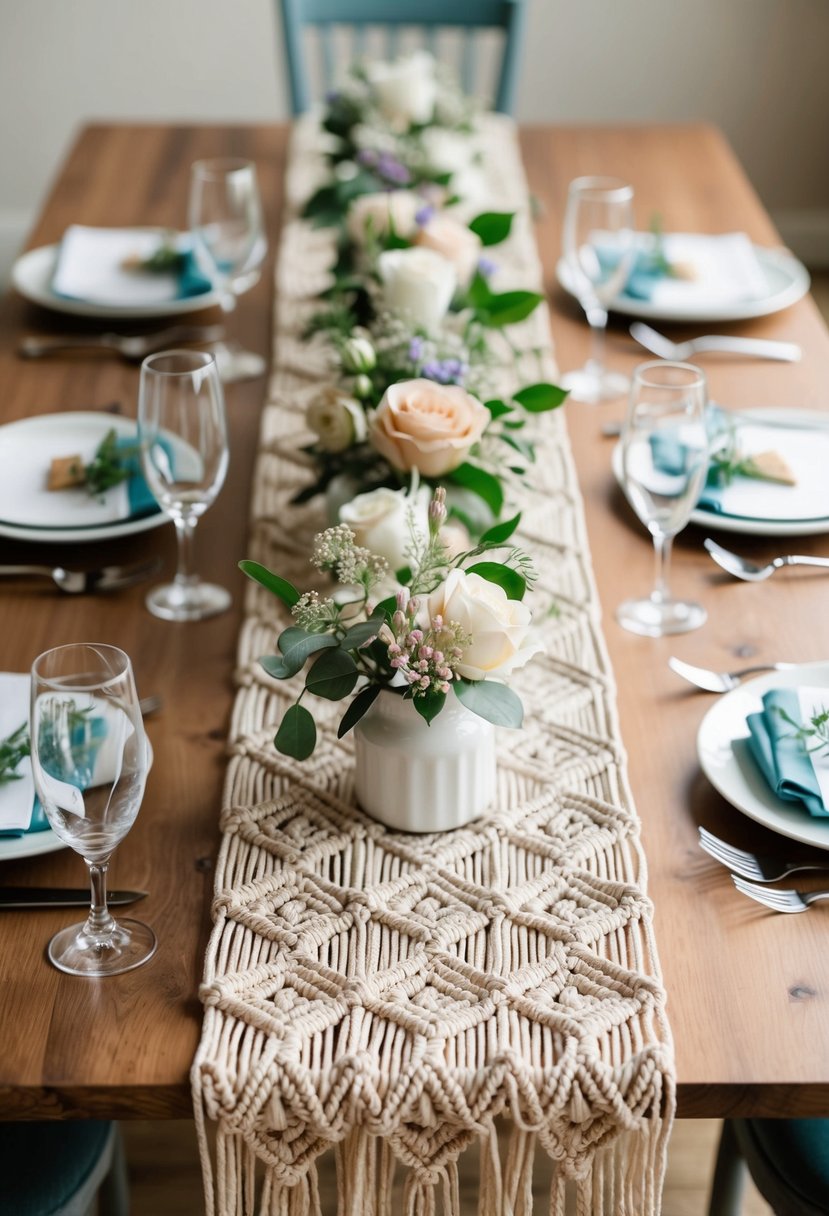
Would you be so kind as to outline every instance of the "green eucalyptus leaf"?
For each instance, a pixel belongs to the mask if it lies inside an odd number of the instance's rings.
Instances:
[[[504,434],[500,438],[514,450],[531,462],[535,462],[535,447],[531,442],[516,435]]]
[[[396,596],[390,596],[378,603],[372,611],[370,619],[390,619],[397,607],[397,601]]]
[[[567,391],[555,385],[547,383],[538,383],[524,388],[514,394],[513,399],[530,413],[540,413],[550,411],[562,405],[568,395]]]
[[[291,677],[297,673],[301,666],[286,663],[284,657],[280,655],[268,655],[260,657],[259,662],[261,666],[268,675],[277,679],[286,679]]]
[[[279,752],[301,761],[306,759],[313,752],[316,742],[316,729],[314,721],[309,711],[297,703],[287,710],[281,722],[274,740],[274,745]]]
[[[510,519],[499,523],[495,525],[483,533],[480,538],[480,543],[502,543],[509,539],[516,530],[520,523],[521,517],[520,512]]]
[[[486,310],[493,295],[487,279],[478,270],[473,277],[467,292],[468,304],[477,311]]]
[[[471,681],[462,679],[452,683],[457,697],[467,709],[497,726],[520,728],[523,722],[523,706],[517,695],[504,684],[489,680]]]
[[[321,654],[308,673],[305,683],[306,690],[316,695],[332,701],[340,700],[352,692],[358,678],[358,671],[353,659],[346,651],[339,648]]]
[[[512,412],[512,407],[501,400],[497,399],[493,399],[483,403],[492,416],[494,420]]]
[[[283,631],[278,639],[277,644],[282,655],[285,667],[291,669],[289,674],[294,674],[300,670],[310,655],[324,649],[337,647],[337,640],[329,633],[311,633],[298,627],[290,627]]]
[[[359,622],[347,629],[339,644],[344,651],[359,649],[377,637],[381,624],[379,620],[373,620]]]
[[[503,589],[510,600],[522,600],[526,591],[526,580],[520,573],[511,568],[495,562],[479,562],[467,568],[467,573],[474,573]]]
[[[499,243],[506,239],[509,235],[514,217],[514,212],[487,212],[481,214],[471,221],[469,225],[470,230],[478,236],[484,246],[491,246]]]
[[[491,328],[498,328],[517,323],[527,318],[545,298],[539,293],[527,291],[511,291],[506,293],[492,294],[484,306],[484,312],[481,316],[482,323]]]
[[[412,698],[412,702],[417,713],[429,724],[440,712],[445,704],[446,694],[438,690],[430,690],[423,694]]]
[[[337,733],[338,738],[344,737],[366,713],[381,691],[380,685],[369,685],[361,690],[354,698],[342,718]]]
[[[496,517],[500,514],[503,505],[504,493],[500,482],[497,477],[483,469],[468,462],[464,462],[449,475],[449,480],[472,491],[484,501]]]
[[[289,607],[293,607],[298,601],[300,597],[299,591],[287,580],[269,570],[260,563],[246,559],[239,562],[239,567],[248,577],[257,582],[279,598]]]

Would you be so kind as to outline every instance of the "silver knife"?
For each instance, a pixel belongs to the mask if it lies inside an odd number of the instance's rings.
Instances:
[[[0,909],[21,909],[79,907],[88,907],[90,903],[90,888],[24,887],[8,887],[0,887]],[[107,904],[114,906],[124,906],[142,899],[148,894],[144,891],[116,890],[107,893]]]

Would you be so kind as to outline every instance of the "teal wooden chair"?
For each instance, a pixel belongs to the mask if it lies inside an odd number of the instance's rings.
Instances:
[[[292,111],[296,115],[308,109],[312,100],[307,60],[304,51],[304,36],[309,27],[314,27],[318,36],[321,78],[328,88],[336,79],[335,39],[340,27],[351,33],[346,62],[354,62],[367,53],[371,31],[378,26],[385,32],[382,57],[393,59],[401,50],[401,36],[407,28],[417,29],[421,44],[439,57],[439,36],[442,29],[456,29],[460,35],[459,78],[465,92],[474,94],[478,63],[478,35],[484,31],[501,31],[501,56],[492,104],[497,111],[512,113],[516,87],[527,0],[280,0]]]
[[[709,1207],[709,1216],[741,1216],[746,1168],[760,1193],[777,1216],[829,1216],[829,1119],[812,1119],[737,1119],[724,1121],[715,1170]]]
[[[38,1123],[0,1123],[0,1212],[3,1216],[92,1216],[129,1216],[129,1194],[123,1147],[119,1130],[115,1123],[95,1121],[55,1121]]]

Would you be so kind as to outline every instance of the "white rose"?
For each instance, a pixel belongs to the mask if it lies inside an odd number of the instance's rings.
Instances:
[[[414,247],[405,249],[384,251],[378,258],[378,269],[383,286],[383,300],[387,308],[394,313],[406,315],[414,324],[423,328],[428,333],[435,333],[448,310],[457,284],[457,276],[454,266],[444,257],[429,249]]]
[[[402,130],[413,124],[421,125],[429,122],[433,117],[437,91],[437,83],[435,77],[435,60],[428,52],[420,51],[393,62],[378,62],[368,65],[367,74],[369,83],[381,111],[392,126]]]
[[[357,544],[386,559],[392,573],[406,565],[406,550],[411,543],[410,516],[416,530],[423,536],[428,535],[428,511],[431,493],[428,487],[422,487],[414,497],[410,497],[404,489],[396,490],[382,487],[373,491],[361,494],[339,508],[340,522],[347,524],[355,534]]]
[[[469,165],[477,154],[478,149],[468,132],[454,131],[441,127],[433,126],[424,131],[421,138],[424,151],[430,166],[439,173],[457,173]]]
[[[459,283],[463,286],[467,286],[477,267],[482,249],[482,243],[479,237],[460,221],[444,213],[439,213],[418,231],[415,241],[418,246],[430,249],[444,257],[451,262],[455,269]]]
[[[318,392],[306,408],[306,423],[316,436],[320,447],[327,452],[339,452],[366,439],[367,431],[367,421],[363,407],[346,393],[334,386],[326,386]]]
[[[377,365],[376,353],[370,340],[364,337],[351,335],[343,344],[341,352],[341,360],[344,368],[348,371],[354,373],[364,373],[372,370]]]
[[[415,217],[423,206],[423,199],[413,192],[402,189],[359,195],[349,206],[346,223],[348,235],[356,244],[363,245],[369,231],[376,237],[386,236],[393,224],[395,232],[400,236],[407,239],[415,233],[417,226]]]
[[[456,622],[471,638],[457,667],[460,677],[477,680],[493,676],[501,678],[523,665],[544,647],[537,643],[526,644],[531,620],[530,610],[523,602],[509,599],[502,588],[473,573],[455,569],[450,572],[447,578],[429,597],[428,611],[431,618],[439,614],[447,621]]]

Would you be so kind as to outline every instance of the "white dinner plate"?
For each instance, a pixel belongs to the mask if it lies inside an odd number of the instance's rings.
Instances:
[[[780,834],[801,842],[829,850],[829,819],[811,817],[803,806],[779,799],[768,786],[744,745],[736,756],[732,746],[733,741],[748,739],[747,715],[762,709],[762,695],[774,687],[826,686],[829,702],[829,662],[814,662],[763,675],[748,681],[718,699],[704,717],[697,735],[697,752],[702,770],[710,782],[725,799],[744,814]]]
[[[100,412],[68,412],[64,414],[37,415],[0,426],[0,536],[39,542],[76,543],[125,536],[169,523],[168,515],[162,511],[139,518],[110,519],[111,513],[95,499],[78,490],[50,492],[44,488],[50,462],[54,456],[92,453],[110,429],[120,437],[135,437],[136,421]],[[73,495],[71,502],[62,495]]]
[[[722,323],[744,320],[769,315],[790,306],[807,294],[810,286],[810,276],[802,263],[786,250],[754,246],[756,257],[767,284],[766,294],[739,302],[712,302],[707,304],[697,299],[688,301],[687,306],[664,309],[650,302],[621,295],[614,298],[609,305],[611,311],[632,317],[669,322],[711,322]],[[559,284],[569,294],[575,296],[568,266],[563,258],[557,262],[556,273]]]
[[[17,837],[0,837],[0,862],[33,857],[54,852],[68,847],[54,832],[50,827],[39,832],[26,833]],[[148,771],[152,768],[154,757],[153,748],[147,737],[148,753]]]
[[[724,514],[697,508],[690,515],[689,522],[706,529],[761,536],[778,537],[815,535],[829,532],[829,515],[812,518],[785,520],[767,519]],[[789,427],[800,434],[813,428],[825,436],[829,435],[829,415],[816,411],[778,407],[758,407],[749,409],[751,420],[760,423],[766,422],[783,432]],[[622,467],[621,444],[617,444],[612,453],[612,469],[617,482],[622,486]],[[822,466],[813,470],[818,484],[825,482],[825,470]]]
[[[49,245],[30,250],[17,259],[12,269],[12,282],[19,293],[31,302],[62,313],[88,317],[116,319],[167,317],[201,310],[219,305],[220,299],[217,291],[210,291],[187,297],[175,299],[152,305],[104,305],[57,295],[52,288],[52,280],[57,262],[58,245]]]

